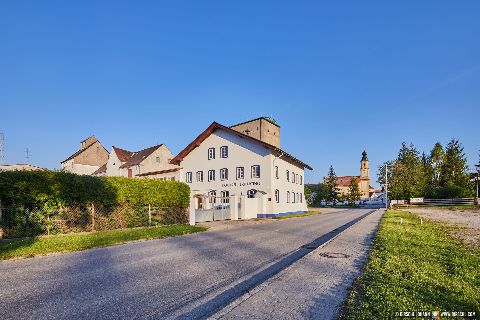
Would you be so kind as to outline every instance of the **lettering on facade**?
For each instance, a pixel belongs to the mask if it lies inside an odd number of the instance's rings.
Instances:
[[[234,187],[255,186],[259,186],[261,185],[260,182],[256,181],[253,181],[249,182],[240,182],[226,183],[222,184],[222,188],[229,188]]]

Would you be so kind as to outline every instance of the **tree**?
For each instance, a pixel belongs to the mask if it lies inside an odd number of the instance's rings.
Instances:
[[[356,178],[354,177],[352,177],[349,187],[348,199],[349,203],[353,203],[356,201],[360,200],[361,196],[360,190],[359,190],[358,186],[358,182]]]
[[[430,161],[433,172],[432,183],[436,188],[440,185],[440,178],[441,170],[443,163],[445,155],[445,153],[442,146],[438,141],[434,146],[430,153]]]
[[[328,175],[326,179],[325,178],[326,194],[326,199],[328,202],[332,202],[335,204],[338,198],[338,189],[337,178],[336,174],[332,165],[331,165],[329,169]]]
[[[314,205],[314,192],[310,187],[306,186],[304,188],[304,193],[306,201],[308,206],[310,206]]]
[[[463,147],[459,141],[459,140],[452,139],[448,144],[445,150],[444,160],[440,172],[440,196],[449,198],[458,197],[467,197],[472,195],[473,187],[469,177],[467,162]]]

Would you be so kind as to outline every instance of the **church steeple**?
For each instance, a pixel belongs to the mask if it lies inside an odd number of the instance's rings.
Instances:
[[[360,171],[361,189],[362,196],[364,199],[369,197],[369,192],[370,186],[369,181],[370,183],[369,170],[369,163],[366,151],[364,150],[362,154],[361,165]]]
[[[364,161],[368,161],[368,159],[366,151],[364,150],[362,154],[362,158],[361,161],[363,162]]]

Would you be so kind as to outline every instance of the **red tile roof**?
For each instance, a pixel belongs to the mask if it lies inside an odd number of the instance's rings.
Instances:
[[[164,144],[160,144],[134,153],[125,163],[120,166],[120,168],[126,168],[140,164],[143,160],[149,156],[160,147]]]
[[[180,167],[176,168],[175,168],[163,170],[158,171],[148,172],[135,175],[140,177],[144,177],[143,176],[155,175],[159,174],[175,172],[181,169],[180,168]]]
[[[92,173],[92,175],[96,175],[101,173],[105,173],[107,169],[107,163],[104,164],[98,169]]]
[[[129,151],[113,146],[112,147],[118,158],[121,162],[125,162],[129,160],[127,159],[130,159],[134,153],[134,152]]]
[[[338,176],[337,179],[337,185],[340,187],[346,187],[350,186],[350,185],[352,178],[356,178],[354,179],[358,182],[356,183],[360,183],[360,177],[358,176]]]
[[[266,148],[271,150],[276,154],[284,156],[289,161],[294,164],[301,167],[311,170],[313,170],[312,167],[300,160],[289,154],[283,150],[277,147],[242,133],[228,127],[222,125],[214,121],[211,125],[194,140],[174,158],[173,158],[170,163],[179,165],[182,160],[192,151],[197,147],[206,139],[216,130],[219,129],[224,130],[245,139],[258,143],[262,145]]]

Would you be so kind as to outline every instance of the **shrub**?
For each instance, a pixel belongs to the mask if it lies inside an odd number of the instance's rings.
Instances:
[[[149,205],[161,207],[178,207],[185,208],[189,206],[189,195],[190,191],[188,185],[180,182],[118,177],[104,177],[82,176],[70,173],[50,171],[15,171],[11,172],[0,172],[0,196],[3,206],[19,206],[31,209],[41,207],[47,202],[56,207],[73,206],[84,207],[92,203],[102,206],[113,207],[122,204],[128,204],[132,206],[140,206]]]

